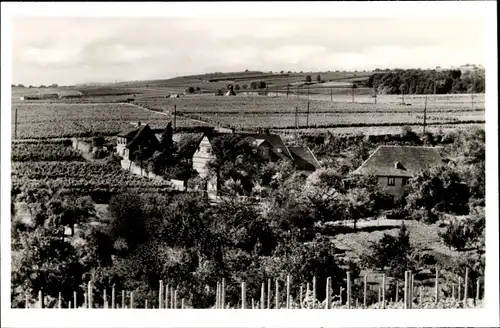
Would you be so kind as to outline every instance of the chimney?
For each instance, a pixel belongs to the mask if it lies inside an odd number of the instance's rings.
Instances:
[[[140,127],[141,126],[141,122],[139,120],[137,123],[137,127]]]

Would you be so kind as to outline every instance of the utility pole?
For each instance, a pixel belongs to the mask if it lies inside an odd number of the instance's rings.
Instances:
[[[295,142],[297,145],[298,141],[298,133],[297,135],[298,131],[298,106],[296,106],[295,113]]]
[[[14,139],[17,139],[17,119],[18,109],[16,105],[15,108],[15,134]]]
[[[308,101],[307,105],[307,109],[306,124],[306,125],[308,129],[309,118],[310,106],[310,102]]]
[[[333,88],[330,89],[331,101],[333,101]]]
[[[423,127],[423,133],[425,136],[426,130],[426,116],[427,100],[427,95],[425,98],[424,112]]]
[[[174,103],[174,126],[173,131],[175,134],[176,126],[176,106]]]

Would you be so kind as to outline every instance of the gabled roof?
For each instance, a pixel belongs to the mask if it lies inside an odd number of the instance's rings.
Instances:
[[[304,169],[313,171],[321,168],[321,166],[312,152],[308,147],[298,146],[288,147],[288,148],[292,155],[295,163]]]
[[[272,151],[279,156],[284,156],[289,158],[292,159],[292,156],[288,149],[283,142],[283,141],[279,135],[273,134],[261,134],[243,133],[239,133],[241,136],[246,137],[250,137],[257,140],[261,139],[267,141],[272,147]]]
[[[140,125],[139,127],[129,130],[123,131],[116,135],[119,137],[125,137],[128,139],[132,139],[127,143],[126,147],[129,148],[139,141],[142,138],[148,134],[152,135],[157,145],[159,144],[158,140],[150,128],[148,124],[143,124],[145,125]]]
[[[368,174],[378,176],[411,177],[421,170],[425,170],[442,163],[442,158],[440,154],[440,147],[405,146],[396,146],[382,145],[377,148],[370,156],[353,174]]]

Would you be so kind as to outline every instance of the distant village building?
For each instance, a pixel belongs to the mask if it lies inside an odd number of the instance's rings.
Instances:
[[[410,178],[414,177],[419,171],[428,169],[437,166],[442,163],[442,159],[439,147],[407,146],[397,146],[381,145],[370,156],[353,174],[373,175],[378,177],[379,186],[396,199],[400,199],[404,195],[405,186]]]
[[[136,126],[132,129],[125,131],[120,132],[117,136],[116,143],[117,141],[116,151],[119,155],[125,159],[134,160],[138,151],[147,151],[151,153],[150,155],[159,148],[159,142],[149,125],[138,122]]]

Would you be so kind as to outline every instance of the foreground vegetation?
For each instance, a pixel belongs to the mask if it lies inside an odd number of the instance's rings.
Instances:
[[[209,168],[220,173],[222,200],[212,205],[202,193],[164,194],[151,190],[118,188],[135,183],[136,179],[105,165],[97,163],[27,161],[13,164],[13,180],[18,186],[13,193],[13,202],[24,203],[29,209],[30,220],[20,220],[13,205],[12,246],[12,307],[23,307],[28,294],[28,302],[33,303],[40,289],[54,303],[60,293],[65,304],[73,298],[73,291],[83,294],[90,279],[94,282],[96,302],[102,302],[102,290],[133,291],[136,307],[144,307],[146,299],[155,304],[160,279],[175,287],[188,308],[205,308],[213,306],[217,282],[224,278],[227,286],[226,297],[228,304],[239,304],[241,282],[246,282],[247,300],[260,298],[261,283],[270,280],[286,281],[288,275],[294,283],[290,293],[298,296],[300,284],[317,279],[317,299],[321,301],[326,297],[326,281],[329,276],[332,290],[337,292],[345,283],[346,272],[350,271],[353,282],[353,297],[359,298],[361,269],[383,274],[401,286],[403,271],[412,270],[421,285],[432,276],[437,265],[445,281],[455,281],[468,268],[469,280],[475,281],[484,275],[484,129],[458,134],[419,136],[405,128],[398,140],[372,141],[366,138],[342,138],[331,136],[326,141],[310,136],[303,141],[311,147],[324,167],[307,177],[287,163],[261,163],[237,135],[221,136],[214,142],[217,158]],[[350,175],[379,143],[444,145],[445,164],[410,179],[407,196],[399,203],[380,190],[375,178]],[[445,257],[439,252],[426,250],[412,239],[412,233],[403,226],[395,234],[385,234],[364,249],[365,256],[355,257],[345,253],[331,240],[348,233],[344,224],[348,221],[354,234],[370,228],[355,224],[360,220],[389,215],[396,219],[441,226],[438,243],[456,251],[459,256]],[[109,200],[109,216],[107,220],[98,219],[92,199],[68,187],[92,182],[106,189],[117,188],[115,195]],[[446,299],[439,306],[458,306],[449,299],[449,286],[441,290]],[[376,292],[372,290],[368,306],[376,306]],[[203,186],[203,181],[193,178],[191,186]],[[468,295],[475,295],[472,283]]]

